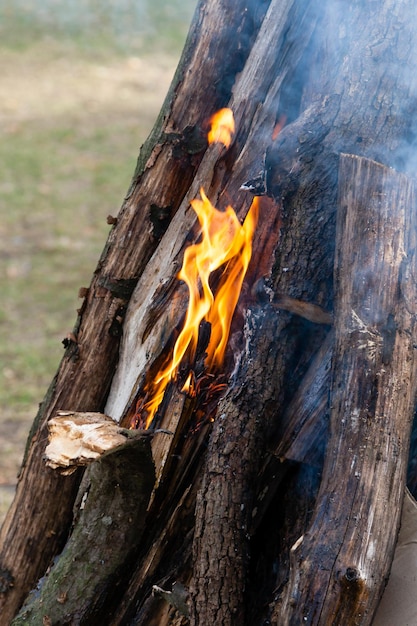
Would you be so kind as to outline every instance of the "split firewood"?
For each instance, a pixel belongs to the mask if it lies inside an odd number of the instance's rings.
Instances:
[[[267,7],[265,3],[256,8],[256,15],[242,3],[216,3],[199,3],[182,58],[171,89],[153,131],[144,145],[129,189],[111,232],[79,314],[76,328],[81,345],[69,343],[58,372],[41,407],[31,433],[14,501],[1,533],[1,567],[15,583],[4,593],[0,593],[0,609],[3,623],[8,623],[50,562],[62,549],[62,542],[72,524],[72,510],[81,474],[76,472],[70,477],[59,477],[56,472],[44,471],[44,445],[47,435],[47,423],[59,407],[69,407],[74,410],[101,410],[115,372],[121,335],[120,310],[126,307],[134,288],[148,261],[158,246],[162,234],[177,211],[194,178],[205,153],[206,140],[200,141],[208,117],[229,99],[236,75],[241,73]],[[154,219],[153,205],[167,214],[167,219]],[[214,60],[227,49],[229,53],[220,64]],[[253,92],[248,80],[244,94]],[[210,181],[200,175],[199,185]],[[32,490],[36,484],[36,507]],[[235,33],[231,50],[230,32]],[[264,69],[266,59],[259,57]],[[255,99],[246,99],[256,107]],[[269,70],[264,76],[275,76]]]
[[[283,609],[288,616],[288,624],[299,624],[307,614],[309,623],[370,624],[390,569],[400,521],[412,419],[415,409],[417,357],[415,349],[417,333],[413,311],[409,304],[416,300],[415,274],[417,263],[416,254],[415,188],[410,179],[374,161],[351,155],[341,155],[339,173],[339,191],[335,270],[336,287],[333,359],[330,390],[330,433],[315,511],[307,532],[300,535],[290,552],[290,573],[282,607],[275,607],[273,621]]]
[[[128,442],[153,435],[156,431],[140,431],[121,428],[116,422],[106,415],[100,413],[88,412],[58,411],[57,415],[49,421],[49,443],[45,451],[45,457],[46,465],[53,469],[59,469],[62,475],[71,475],[79,466],[85,466],[105,455],[110,453],[128,444]],[[170,434],[167,430],[164,434]]]
[[[145,528],[146,513],[155,481],[155,476],[149,437],[128,436],[109,418],[103,414],[62,412],[55,419],[49,453],[54,459],[55,466],[62,462],[65,469],[68,463],[92,462],[82,481],[71,534],[62,552],[39,584],[36,594],[30,594],[17,617],[11,622],[12,626],[36,626],[40,624],[78,624],[97,623],[95,619],[96,613],[111,602],[110,590],[117,586],[121,570],[127,567],[128,554],[125,549],[126,542],[133,554],[140,542]],[[88,568],[84,559],[88,553]]]

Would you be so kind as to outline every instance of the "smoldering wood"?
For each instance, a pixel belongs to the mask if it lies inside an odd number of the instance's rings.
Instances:
[[[112,289],[116,293],[125,297],[126,293],[124,286],[128,284],[130,290],[134,283],[134,279],[121,279],[105,278],[97,290],[98,295],[102,296],[106,293],[104,289]],[[261,64],[263,64],[263,58],[262,54],[255,54],[254,58],[256,62],[252,66],[252,71]],[[277,80],[275,86],[275,90],[279,88],[280,83],[283,77],[282,73]],[[268,107],[266,114],[271,117],[271,128],[272,126],[273,112],[271,115],[271,111]],[[275,97],[274,92],[272,92],[269,97],[269,104],[273,101]],[[116,319],[120,318],[120,310],[118,309],[116,313]],[[257,143],[256,137],[252,138],[255,146]],[[314,22],[307,20],[311,27],[311,29]],[[257,155],[257,152],[252,149],[252,154]],[[118,220],[118,227],[121,228],[120,220]],[[285,9],[285,12],[291,4],[290,2]],[[303,41],[299,38],[295,38],[296,41]],[[265,50],[265,39],[262,43]],[[122,232],[121,241],[123,241],[124,237]],[[92,292],[90,289],[89,296],[91,296]],[[153,157],[149,157],[149,161],[153,159]],[[128,230],[130,227],[125,225]],[[149,189],[146,190],[149,194]],[[140,251],[140,244],[138,247]],[[123,302],[123,307],[121,307],[123,310],[124,304]],[[147,172],[146,169],[144,176]],[[130,200],[131,196],[127,199]],[[153,166],[153,160],[151,164]],[[129,206],[132,207],[131,203]]]
[[[250,351],[243,356],[228,393],[219,403],[218,413],[210,439],[202,486],[197,498],[193,553],[194,566],[191,605],[191,624],[206,624],[215,614],[219,622],[226,625],[244,623],[247,569],[250,555],[249,545],[255,496],[254,489],[265,443],[263,439],[265,432],[262,421],[266,403],[272,397],[269,385],[252,384],[257,377],[264,377],[264,353],[261,336],[257,336],[257,342],[247,342]],[[278,322],[272,317],[267,323],[268,309],[253,308],[248,313],[244,332],[247,339],[261,326],[268,336],[274,332]],[[246,403],[246,394],[242,390],[246,386],[256,391],[251,394],[251,404]],[[273,356],[269,364],[274,372]],[[257,393],[261,388],[264,393]]]
[[[293,10],[300,19],[294,20],[295,30],[289,34],[285,29],[286,22],[274,21],[276,31],[271,26],[272,15],[283,12],[282,3],[272,3],[267,24],[268,28],[261,32],[252,49],[251,55],[240,77],[240,82],[247,87],[248,75],[252,81],[252,88],[261,93],[266,93],[264,99],[267,104],[264,109],[258,109],[256,102],[246,99],[246,90],[235,88],[231,105],[236,114],[238,128],[243,127],[232,147],[233,161],[229,161],[229,152],[226,157],[230,170],[224,170],[224,180],[218,179],[220,168],[216,169],[215,187],[211,186],[210,198],[216,197],[216,190],[221,190],[218,205],[232,197],[235,210],[240,215],[246,211],[250,200],[247,195],[239,191],[239,186],[245,175],[257,166],[253,155],[260,155],[270,139],[275,122],[270,105],[276,98],[277,90],[286,76],[279,62],[273,73],[259,72],[260,63],[273,67],[281,57],[273,46],[282,47],[283,55],[291,54],[297,60],[301,55],[307,42],[298,36],[301,29],[312,29],[315,22],[313,14],[306,13],[298,6]],[[139,302],[133,298],[131,305],[132,317],[128,314],[125,325],[135,328],[134,345],[139,347],[135,350],[127,341],[123,345],[118,378],[114,383],[118,396],[111,394],[106,411],[113,415],[119,411],[118,407],[121,397],[119,381],[124,379],[123,386],[126,390],[124,402],[129,399],[131,386],[126,384],[126,374],[132,377],[132,354],[150,354],[149,345],[139,345],[141,320],[145,319],[143,312],[143,299]],[[280,236],[276,225],[271,232],[271,226],[276,222],[276,213],[265,214],[261,218],[262,226],[268,234],[270,240],[269,247],[273,255],[274,244]],[[157,323],[164,322],[160,330],[153,328],[152,341],[160,348],[163,343],[164,332],[167,325],[163,318]],[[234,561],[229,564],[229,580],[236,575],[237,566]],[[269,133],[263,132],[260,136],[255,133],[258,127],[269,128]],[[215,596],[215,587],[211,589],[205,585],[204,592]],[[169,265],[166,261],[160,275],[165,275]],[[143,291],[144,284],[137,288],[138,300]],[[154,267],[150,266],[149,270],[155,271],[161,260],[157,259]],[[274,384],[268,387],[268,393],[273,395]],[[270,268],[273,257],[263,263]],[[176,307],[184,303],[175,301],[170,305]],[[136,594],[143,594],[146,589],[141,590],[137,588]],[[292,3],[287,3],[286,12],[292,7]],[[217,496],[219,502],[223,499],[220,491]],[[135,362],[139,363],[141,359],[136,356]],[[242,153],[237,152],[242,145]],[[172,328],[172,320],[167,326]],[[158,332],[162,332],[158,341]],[[164,426],[171,429],[169,423]],[[167,230],[166,237],[171,236]],[[137,579],[142,580],[140,574]]]
[[[416,298],[415,274],[416,270],[416,202],[414,185],[406,177],[370,160],[346,155],[341,157],[339,180],[339,210],[336,255],[335,339],[331,391],[331,431],[315,513],[309,528],[292,547],[290,578],[284,597],[283,618],[274,613],[276,623],[347,623],[370,624],[379,601],[390,567],[397,535],[406,474],[410,433],[416,392],[416,333],[415,316],[410,305]]]
[[[165,525],[163,534],[156,533],[149,538],[155,540],[146,557],[140,563],[134,581],[126,595],[126,604],[128,604],[127,597],[141,589],[139,597],[143,597],[146,577],[159,581],[163,571],[165,580],[180,580],[188,587],[191,583],[189,569],[192,557],[191,545],[188,535],[195,521],[189,507],[194,507],[195,498],[203,475],[203,469],[200,456],[199,464],[194,466],[193,483],[189,485],[182,499],[173,513],[173,518]],[[230,428],[227,421],[223,418],[216,431],[215,443],[211,444],[213,450],[216,449],[215,458],[222,456],[227,467],[226,475],[232,474],[234,483],[236,479],[236,470],[239,474],[249,471],[250,463],[246,464],[246,471],[242,465],[242,459],[251,454],[258,457],[256,463],[261,463],[263,458],[261,452],[264,448],[261,433],[264,424],[259,423],[258,414],[251,401],[247,417],[246,430],[243,421],[239,421],[240,429],[245,430],[249,437],[240,437],[240,431],[236,432],[232,442]],[[265,482],[261,483],[261,479],[254,481],[254,493],[246,492],[242,501],[235,505],[245,523],[243,527],[237,527],[240,533],[253,536],[280,483],[287,477],[292,466],[278,461],[278,467],[271,468],[272,462],[262,472],[265,476]],[[314,429],[323,436],[327,429],[326,417],[317,410],[318,406],[327,407],[328,387],[313,385],[316,392],[315,398],[307,385],[303,385],[303,397],[307,400],[304,413],[298,415],[303,426],[298,434],[302,441],[297,447],[297,433],[292,433],[286,438],[288,446],[298,450],[298,454],[310,462],[318,458],[316,438],[310,436]],[[231,482],[212,472],[205,474],[206,486],[210,485],[211,501],[224,498],[224,489],[219,488],[219,481],[227,488],[229,502],[233,494],[236,498],[236,493],[231,486]],[[209,534],[210,542],[218,542],[223,535],[220,528],[223,523],[226,527],[231,512],[223,507],[224,519],[220,524],[217,515],[213,521],[204,528],[204,515],[198,505],[197,509],[204,533]],[[234,399],[234,395],[245,397],[242,387],[246,387],[245,373],[241,373],[235,379],[228,394],[221,403],[220,415],[225,415],[230,402],[235,404],[242,400]],[[161,609],[159,599],[144,595],[142,610],[136,615],[140,623],[147,624]],[[272,325],[266,335],[267,326],[262,324],[259,329],[259,334],[252,344],[259,348],[259,339],[274,334],[278,318],[262,306],[262,320],[268,319]],[[198,431],[199,438],[188,442],[197,457],[206,438],[204,432]],[[324,374],[322,368],[316,368],[320,356],[319,354],[306,376],[310,381],[319,371],[322,378]],[[185,472],[181,463],[176,474],[167,486],[168,494],[174,489],[178,476],[184,477]],[[259,389],[263,389],[264,396],[270,399],[271,382],[264,378],[259,385]],[[261,372],[264,365],[263,349],[259,349],[255,357],[259,362],[254,371]],[[114,624],[124,624],[128,614],[120,612]],[[174,613],[167,608],[166,622],[161,618],[161,624],[170,624]],[[181,565],[169,555],[176,550],[181,554]],[[327,366],[329,358],[327,351],[333,342],[325,341],[326,357],[323,361]],[[252,327],[256,327],[260,309],[252,319]],[[290,419],[294,414],[289,411],[287,432],[291,432]],[[193,551],[198,553],[198,545],[202,540],[198,537]],[[303,403],[298,396],[298,402],[294,403],[293,408],[298,405],[301,409]],[[211,583],[217,589],[218,582],[214,576]],[[187,454],[187,446],[182,448],[182,457]],[[201,508],[205,508],[205,499],[201,497]],[[153,532],[154,521],[150,521],[150,532]],[[168,503],[166,493],[161,502]],[[309,484],[307,480],[305,489],[307,494]],[[233,558],[232,564],[235,569],[237,564]],[[246,502],[246,506],[241,509],[242,502]],[[168,553],[165,544],[170,545]],[[311,410],[316,403],[316,411]],[[201,582],[208,581],[204,576]],[[270,483],[273,475],[275,482]],[[271,372],[274,369],[270,361]],[[213,507],[217,512],[217,507],[213,503]],[[252,440],[256,445],[249,445]],[[282,446],[280,454],[284,454]],[[159,508],[155,502],[155,510]],[[221,567],[218,563],[213,567]],[[193,594],[197,590],[192,588]],[[262,408],[261,414],[265,414]],[[223,583],[227,584],[223,577]],[[180,547],[176,548],[179,542]]]
[[[289,121],[267,151],[264,172],[266,191],[277,197],[295,192],[314,178],[328,177],[337,169],[338,153],[343,152],[364,156],[411,174],[415,173],[415,162],[413,158],[414,122],[417,93],[415,70],[417,55],[415,48],[416,25],[413,17],[414,6],[411,0],[402,1],[401,6],[394,0],[384,0],[379,7],[377,21],[371,5],[358,2],[350,3],[348,11],[344,11],[342,2],[324,2],[321,26],[316,31],[307,57],[295,72],[294,85],[299,79],[302,83],[298,103],[295,97],[295,110],[283,111],[289,115]],[[348,85],[359,85],[357,90],[349,90]],[[289,104],[294,105],[294,90]],[[384,77],[379,74],[380,67],[384,68]],[[352,111],[361,111],[353,116]],[[332,184],[338,180],[333,176]]]
[[[271,288],[285,293],[292,297],[311,300],[332,309],[332,290],[323,290],[331,273],[333,231],[332,222],[336,200],[333,191],[337,181],[337,153],[340,148],[361,154],[378,155],[384,162],[401,167],[413,167],[413,161],[401,162],[410,137],[406,129],[413,119],[412,114],[404,117],[403,98],[396,95],[403,93],[409,107],[415,100],[416,88],[410,71],[410,80],[404,80],[405,72],[413,68],[416,53],[412,50],[399,61],[395,50],[396,28],[388,16],[392,3],[387,2],[382,8],[386,21],[376,22],[367,13],[368,7],[355,5],[343,21],[344,33],[356,34],[336,41],[350,47],[345,52],[346,65],[341,67],[334,49],[333,33],[331,26],[322,32],[323,38],[310,58],[309,72],[303,81],[301,100],[301,119],[306,122],[304,129],[302,123],[289,124],[280,134],[267,153],[267,180],[274,181],[274,168],[277,168],[276,182],[271,183],[269,192],[284,197],[284,216],[281,243],[278,251],[275,278],[279,280],[271,284]],[[367,74],[374,72],[376,54],[368,55],[368,42],[381,30],[378,40],[386,42],[381,60],[390,54],[390,68],[383,85],[374,74],[368,81]],[[323,223],[322,235],[305,255],[302,251],[294,266],[287,261],[299,252],[293,247],[298,237],[307,241],[317,228],[317,219]],[[361,83],[359,66],[365,61],[366,89],[359,89],[355,97],[361,112],[357,119],[348,103],[353,96],[353,92],[345,95],[346,86]],[[334,108],[330,107],[331,133],[324,138],[321,126],[325,125],[327,113],[325,109],[327,94],[338,94],[343,102],[334,115]],[[410,3],[404,3],[399,19],[405,42],[414,38],[415,21],[405,24],[404,18],[412,9]],[[280,172],[280,163],[289,163],[288,172],[294,166],[299,175],[288,187]],[[280,560],[280,571],[276,579],[276,587],[281,590],[289,574],[285,558]],[[309,149],[314,142],[314,122],[316,110],[322,139],[317,151]],[[307,285],[301,272],[309,273],[313,264],[316,279]],[[278,624],[285,613],[279,599],[274,616]],[[310,139],[307,143],[306,159],[302,162],[304,130]],[[328,3],[323,24],[329,24],[328,18],[335,4]],[[370,124],[363,122],[376,116],[378,131]],[[283,544],[290,545],[290,536],[282,531]],[[383,141],[379,133],[385,124],[388,131]],[[397,79],[400,84],[398,93],[393,86]],[[392,116],[390,107],[393,101],[396,114]],[[293,159],[288,156],[292,145]],[[321,60],[317,65],[312,61],[316,58]],[[403,63],[403,67],[397,70],[393,69]],[[374,111],[375,101],[378,105]]]
[[[240,170],[245,171],[251,167],[251,161],[247,159],[253,159],[253,154],[257,155],[258,153],[254,148],[259,148],[260,142],[267,141],[269,135],[264,135],[260,137],[256,136],[255,132],[251,129],[251,142],[246,138],[244,157],[244,160],[241,156],[238,160]],[[265,49],[268,49],[268,44],[273,36],[268,32],[268,39],[260,37],[259,40],[259,46],[255,45],[251,57],[252,60],[249,66],[248,71],[249,75],[261,77],[268,76],[268,74],[261,74],[255,71],[258,66],[265,58]],[[234,205],[239,214],[247,209],[248,203],[250,200],[246,194],[242,194],[238,195],[233,193],[233,188],[229,190],[228,186],[221,185],[219,181],[216,181],[216,187],[223,189],[221,194],[227,197],[233,196],[237,198],[237,207],[234,201]],[[255,106],[254,108],[253,103],[245,101],[245,111],[242,110],[242,105],[239,105],[238,110],[240,114],[243,126],[248,126],[249,122],[252,122],[254,130],[257,127],[253,120],[254,111],[259,115]],[[126,348],[123,354],[122,352],[121,365],[119,369],[121,379],[123,378],[122,373],[124,354],[126,354],[126,369],[128,364],[131,370],[132,356],[127,356],[132,354],[132,350]],[[279,86],[281,78],[274,81],[271,88],[274,91],[268,96],[269,100],[273,100],[278,85]],[[127,328],[130,323],[135,330],[136,336],[140,336],[141,334],[138,330],[138,326],[128,317],[125,325]],[[156,341],[158,337],[157,333],[154,328],[152,340],[158,347],[160,350],[161,342]],[[235,189],[239,183],[239,176],[235,175],[235,176],[230,179]],[[110,396],[110,401],[107,407],[108,412],[112,414],[114,413],[114,402],[112,405],[112,399]],[[247,81],[245,67],[245,72],[242,73],[242,82]],[[272,118],[268,125],[272,132],[274,122]],[[271,63],[275,63],[276,61],[275,56],[270,53]],[[137,578],[138,582],[143,579],[143,576],[139,574]],[[215,190],[211,189],[210,198],[215,194]],[[137,294],[143,294],[143,288],[141,291],[138,287]],[[274,220],[274,214],[270,214],[269,220]],[[237,95],[241,98],[241,91],[237,90]],[[135,311],[134,301],[132,301],[132,310]],[[126,387],[130,396],[130,389],[128,384]],[[271,113],[268,109],[265,113],[269,116]],[[243,203],[240,206],[239,197],[242,199]],[[259,119],[255,117],[255,121],[259,124]],[[267,231],[268,227],[268,223],[267,221],[265,228]],[[296,49],[295,53],[300,54],[300,52]],[[138,573],[140,571],[141,566],[138,566]],[[149,346],[147,346],[147,351],[149,355]],[[120,393],[120,390],[116,384],[116,388]],[[164,426],[170,428],[169,423]],[[136,589],[136,594],[138,594],[140,590]],[[168,410],[167,413],[169,419],[170,413]],[[168,231],[165,236],[169,238]],[[138,313],[136,310],[135,314],[138,318]],[[171,319],[168,326],[171,327]],[[144,346],[141,351],[145,352]],[[262,90],[264,90],[265,86],[262,86]],[[233,162],[233,167],[235,167],[235,162]],[[167,443],[170,447],[171,442]],[[155,561],[155,567],[158,565]],[[164,271],[162,274],[167,275]],[[172,272],[172,268],[168,271]],[[183,302],[179,304],[183,306]],[[132,593],[131,589],[128,593]],[[251,149],[252,145],[253,142],[253,149]],[[240,210],[239,206],[243,207]],[[172,455],[172,448],[170,452]],[[155,538],[154,542],[158,540]],[[175,301],[174,306],[177,304]],[[261,51],[258,50],[259,47]]]
[[[256,527],[280,484],[287,474],[288,466],[272,467],[273,461],[262,467],[266,444],[265,438],[268,404],[272,402],[279,384],[266,377],[266,372],[276,372],[277,364],[271,356],[265,365],[266,343],[276,334],[280,324],[273,306],[251,307],[248,312],[245,330],[247,353],[241,356],[241,365],[230,383],[229,391],[220,402],[209,445],[203,483],[197,498],[194,537],[194,571],[191,598],[191,623],[206,624],[215,614],[222,624],[243,624],[248,619],[245,608],[248,580],[249,546]],[[328,376],[333,335],[331,332],[306,375],[299,391],[283,419],[283,433],[277,454],[314,464],[322,460],[323,446],[327,433],[326,423]],[[313,317],[329,324],[330,316],[312,305]],[[309,309],[309,304],[297,302],[296,310]],[[291,431],[291,422],[296,431],[290,436],[284,430]],[[268,476],[264,485],[258,475]]]
[[[291,56],[295,65],[308,43],[308,33],[313,31],[315,14],[298,7],[294,0],[288,0],[284,3],[275,1],[271,3],[262,26],[252,46],[249,57],[234,87],[229,105],[234,112],[238,134],[228,152],[216,145],[209,147],[197,171],[193,182],[153,257],[149,261],[134,292],[124,325],[124,334],[119,364],[106,407],[106,412],[116,419],[123,419],[129,405],[132,388],[138,388],[143,382],[144,373],[152,360],[157,358],[167,343],[167,335],[179,322],[184,314],[187,302],[185,289],[181,292],[176,277],[186,245],[190,242],[189,234],[196,225],[196,218],[189,205],[190,200],[197,196],[203,181],[212,203],[222,210],[233,198],[233,208],[241,220],[245,217],[253,197],[239,189],[245,175],[261,166],[262,156],[270,143],[275,121],[276,112],[272,102],[276,101],[279,89],[287,74],[287,68],[281,64],[281,57]],[[161,292],[169,294],[169,304],[165,300],[161,307]],[[294,24],[294,32],[284,31],[287,23]],[[257,98],[248,98],[247,93],[257,93]],[[306,34],[304,39],[299,37],[301,29]],[[271,214],[265,227],[275,218]],[[260,107],[259,102],[262,97],[264,105]],[[151,322],[152,334],[148,332]],[[132,363],[132,353],[135,357]]]

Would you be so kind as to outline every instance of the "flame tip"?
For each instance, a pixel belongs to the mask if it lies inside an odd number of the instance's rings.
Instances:
[[[226,149],[229,148],[232,140],[232,136],[235,132],[235,124],[233,112],[230,108],[222,108],[211,116],[210,120],[211,127],[208,136],[208,142],[211,146],[212,143],[222,143]]]

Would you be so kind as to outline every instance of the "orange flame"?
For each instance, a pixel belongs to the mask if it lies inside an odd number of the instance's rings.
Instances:
[[[235,125],[233,113],[230,108],[222,108],[213,115],[210,119],[211,128],[208,134],[208,140],[209,144],[218,142],[223,144],[227,148],[230,146],[232,135],[235,131]]]
[[[206,365],[211,370],[221,367],[229,335],[231,322],[252,253],[252,240],[258,217],[258,198],[254,200],[242,226],[232,207],[228,206],[225,212],[218,211],[209,201],[203,189],[200,189],[201,199],[194,199],[191,204],[197,215],[201,227],[202,237],[200,242],[189,247],[185,250],[182,268],[177,277],[188,285],[189,293],[189,303],[183,327],[177,339],[170,362],[160,371],[151,385],[151,389],[144,389],[152,398],[145,404],[144,409],[147,413],[146,428],[148,428],[163,398],[168,383],[176,377],[179,365],[187,352],[191,359],[195,356],[200,324],[204,318],[211,326],[211,337],[207,348]],[[215,296],[212,291],[209,282],[210,274],[225,265]],[[189,376],[182,390],[188,392],[193,377]]]

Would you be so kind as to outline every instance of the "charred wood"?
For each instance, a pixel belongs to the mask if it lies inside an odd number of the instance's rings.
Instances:
[[[165,432],[154,433],[151,442],[157,480],[149,501],[141,542],[120,549],[117,592],[104,603],[111,624],[183,625],[186,618],[166,603],[174,583],[191,589],[191,622],[256,625],[266,618],[276,624],[369,623],[388,571],[399,515],[415,386],[414,273],[414,189],[405,177],[361,157],[366,156],[411,172],[413,142],[412,113],[416,106],[415,72],[404,80],[414,61],[415,22],[406,18],[415,9],[411,0],[402,1],[403,15],[393,0],[383,0],[376,20],[373,3],[278,0],[244,3],[221,0],[211,3],[200,1],[180,67],[155,129],[142,151],[135,175],[119,216],[110,220],[113,228],[74,329],[67,339],[65,357],[33,429],[15,501],[2,532],[0,558],[0,605],[3,619],[10,622],[27,593],[62,548],[71,529],[72,507],[81,476],[62,478],[43,467],[47,423],[57,410],[103,411],[130,427],[147,377],[154,375],[174,339],[185,313],[186,291],[175,278],[185,246],[200,236],[189,203],[203,186],[220,210],[231,203],[242,221],[252,200],[241,184],[259,175],[265,192],[248,281],[265,280],[267,299],[247,288],[234,323],[225,368],[208,392],[188,398],[172,380],[156,419]],[[238,130],[230,149],[205,144],[208,116],[226,103],[234,110]],[[204,391],[203,354],[208,328],[194,366],[196,383]],[[107,481],[108,473],[101,461],[86,472],[83,480]],[[343,156],[340,172],[340,227],[336,237],[337,185],[341,150],[360,157]],[[74,542],[86,516],[82,513],[63,551],[77,550]],[[376,525],[391,505],[393,510],[385,536]],[[345,7],[343,25],[335,38],[334,11]],[[388,63],[384,76],[375,70],[378,60]],[[93,596],[85,614],[97,614]],[[232,31],[236,45],[226,58]],[[316,503],[324,452],[324,476]],[[333,393],[329,405],[327,386],[331,376]],[[331,440],[325,449],[331,412]],[[226,379],[230,389],[219,402]]]
[[[409,441],[416,389],[415,317],[409,305],[417,295],[413,276],[416,270],[415,189],[407,178],[372,161],[346,155],[341,158],[339,190],[339,213],[336,262],[335,339],[331,392],[331,434],[327,449],[322,481],[313,519],[309,528],[292,547],[290,580],[284,595],[283,610],[274,610],[273,621],[277,624],[324,624],[331,623],[370,624],[388,575],[397,533],[405,483]]]

